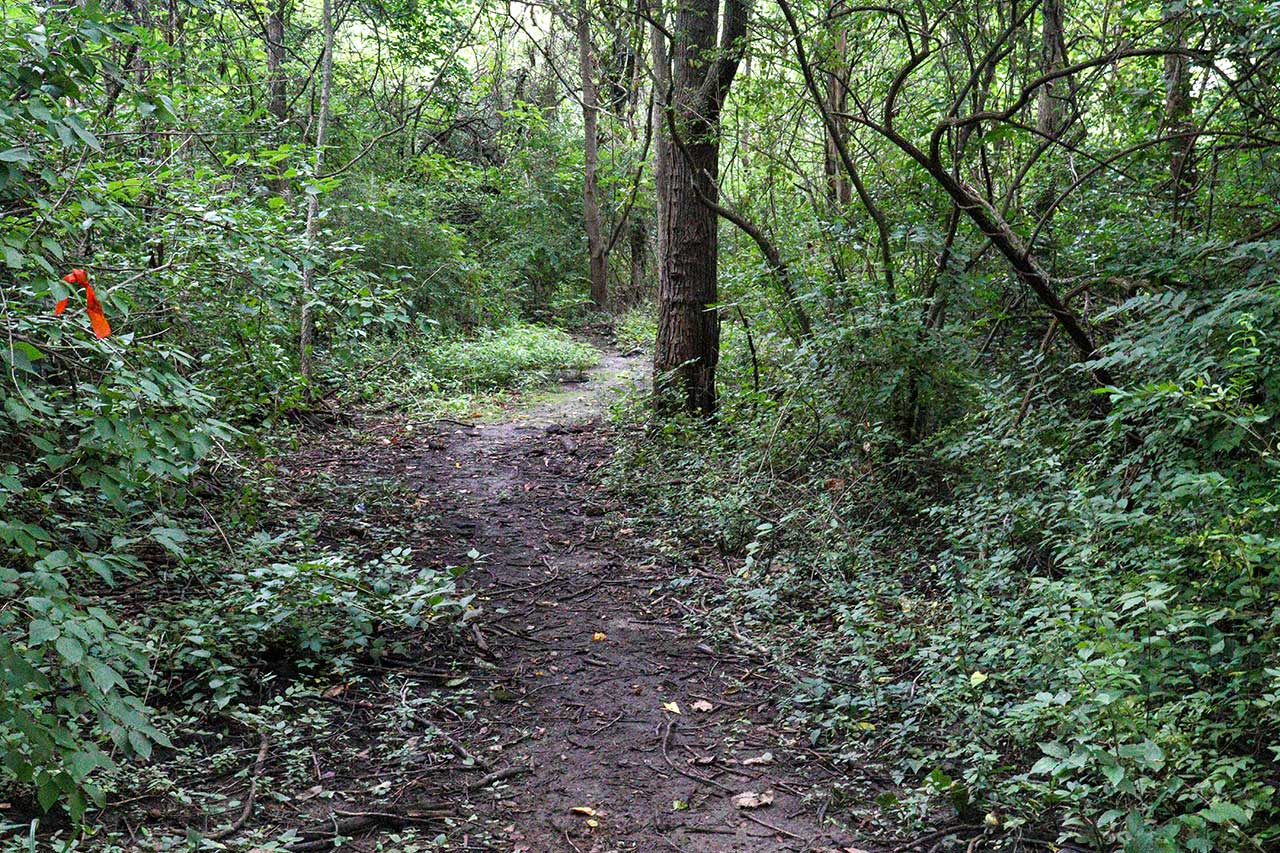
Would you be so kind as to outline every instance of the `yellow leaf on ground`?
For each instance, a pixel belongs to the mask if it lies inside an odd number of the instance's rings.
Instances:
[[[663,702],[662,705],[663,709],[674,714],[682,714],[681,710],[679,706],[676,702],[672,701],[673,702]]]

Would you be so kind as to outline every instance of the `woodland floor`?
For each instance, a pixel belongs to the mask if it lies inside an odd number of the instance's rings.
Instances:
[[[261,799],[249,827],[299,830],[293,850],[331,849],[335,835],[349,837],[352,850],[399,849],[394,836],[415,825],[422,840],[444,833],[450,849],[509,851],[718,851],[860,851],[881,848],[844,830],[827,813],[836,772],[777,721],[768,669],[736,649],[714,648],[686,627],[689,606],[669,582],[681,574],[650,549],[595,480],[616,442],[605,414],[609,401],[648,372],[644,356],[609,354],[585,377],[498,422],[413,424],[394,416],[367,416],[315,438],[304,451],[279,462],[286,477],[358,487],[362,483],[407,484],[411,490],[402,510],[418,564],[470,566],[461,582],[481,611],[461,638],[384,664],[379,674],[325,691],[322,713],[338,712],[326,743],[312,744],[307,765],[316,787]],[[334,505],[326,510],[323,536],[360,538],[367,507]],[[273,744],[261,773],[271,775],[277,749]]]

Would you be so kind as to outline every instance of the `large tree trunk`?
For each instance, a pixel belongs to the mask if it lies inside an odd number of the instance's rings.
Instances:
[[[607,299],[608,253],[603,228],[598,186],[599,136],[598,123],[599,107],[596,80],[596,65],[592,53],[589,11],[585,0],[579,0],[577,11],[577,32],[584,133],[584,226],[588,240],[590,295],[593,305],[598,309],[605,308]]]
[[[726,0],[717,46],[717,0],[684,0],[676,12],[670,61],[671,75],[667,86],[663,70],[658,74],[659,96],[654,102],[667,111],[666,121],[660,121],[655,179],[659,186],[659,316],[654,368],[656,398],[661,405],[668,401],[710,417],[716,406],[715,375],[719,352],[719,318],[713,306],[717,301],[717,214],[705,201],[716,202],[720,133],[720,112],[742,55],[748,11],[743,0]],[[668,58],[663,35],[654,34],[654,65],[666,69]],[[684,141],[678,148],[667,124],[673,125]]]
[[[312,306],[315,299],[315,256],[319,233],[319,193],[313,192],[308,194],[305,234],[306,254],[304,258],[299,343],[300,374],[309,395],[312,376],[311,354],[314,325]],[[334,34],[332,0],[324,0],[322,10],[323,43],[321,63],[321,88],[316,126],[314,176],[319,176],[323,169],[332,86]]]
[[[685,409],[711,415],[716,407],[715,373],[719,354],[719,314],[713,307],[717,300],[718,218],[713,210],[699,201],[699,192],[709,198],[715,196],[719,144],[705,141],[689,143],[685,152],[669,152],[666,198],[658,216],[665,222],[665,252],[659,260],[659,324],[655,356],[655,382],[660,391],[678,398]]]

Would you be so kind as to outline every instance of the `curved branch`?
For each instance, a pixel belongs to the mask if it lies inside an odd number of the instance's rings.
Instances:
[[[875,221],[883,263],[886,287],[891,295],[894,289],[894,276],[887,218],[866,189],[844,139],[826,106],[809,63],[803,46],[801,33],[795,16],[787,0],[778,0],[779,6],[787,21],[792,33],[795,53],[810,94],[863,206]]]

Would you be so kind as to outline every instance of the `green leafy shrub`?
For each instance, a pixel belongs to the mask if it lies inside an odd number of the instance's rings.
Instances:
[[[374,367],[365,371],[364,398],[393,405],[407,411],[468,414],[502,399],[504,394],[532,390],[564,377],[577,375],[598,362],[599,352],[590,345],[577,340],[559,328],[519,323],[486,330],[467,337],[444,334],[407,344],[395,356],[395,369],[386,371],[380,348],[364,356]]]
[[[144,626],[151,637],[176,631],[176,642],[165,648],[156,666],[163,676],[182,680],[182,692],[193,706],[215,712],[254,689],[263,672],[300,668],[338,677],[351,673],[360,661],[377,660],[389,652],[406,654],[408,642],[428,627],[463,618],[473,596],[458,594],[454,582],[461,570],[413,569],[410,549],[399,546],[372,560],[357,561],[343,552],[320,550],[300,558],[286,551],[284,545],[299,542],[286,535],[251,540],[239,570],[213,573],[198,595],[161,610],[160,616]]]
[[[653,305],[644,303],[631,306],[614,320],[613,333],[617,345],[622,351],[635,350],[647,350],[651,348],[656,337],[656,309]]]
[[[544,326],[517,324],[495,329],[485,329],[473,338],[445,340],[426,348],[419,363],[423,380],[433,388],[448,392],[497,390],[544,383],[560,372],[579,372],[593,366],[598,359],[598,352],[589,345],[575,340],[562,330]]]
[[[1023,415],[1024,387],[999,381],[974,383],[959,398],[962,412],[925,444],[903,453],[893,425],[871,421],[886,408],[859,402],[881,391],[870,381],[837,396],[849,419],[806,398],[802,380],[753,409],[728,401],[720,433],[673,420],[646,434],[652,441],[619,454],[616,487],[649,502],[678,535],[711,540],[736,558],[707,631],[729,620],[775,651],[775,663],[795,679],[790,712],[816,742],[857,763],[884,760],[898,788],[880,799],[896,820],[919,820],[944,805],[962,822],[988,822],[1006,832],[1057,832],[1061,841],[1102,849],[1167,850],[1267,849],[1280,839],[1275,777],[1280,761],[1280,610],[1280,481],[1275,426],[1280,416],[1280,350],[1270,330],[1280,321],[1280,293],[1273,286],[1219,290],[1201,298],[1156,294],[1134,296],[1100,318],[1114,329],[1102,361],[1118,376],[1140,377],[1110,391],[1106,418],[1081,421],[1065,389],[1078,384],[1078,368],[1043,377],[1030,416]],[[909,370],[919,351],[904,347],[890,362]],[[635,477],[635,469],[679,475]]]

